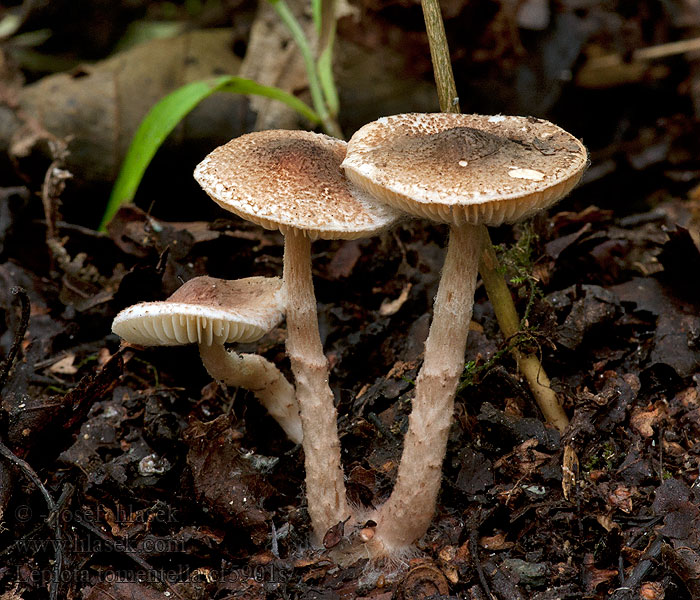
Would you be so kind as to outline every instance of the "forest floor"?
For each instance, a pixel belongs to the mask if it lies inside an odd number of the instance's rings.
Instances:
[[[612,134],[593,128],[588,114],[575,134],[591,138],[591,166],[582,183],[565,202],[529,223],[492,231],[520,313],[526,315],[527,345],[538,352],[572,423],[563,435],[545,424],[508,351],[483,288],[479,285],[436,516],[414,559],[380,569],[364,560],[347,567],[336,566],[327,551],[309,547],[302,453],[248,393],[211,382],[194,347],[145,349],[122,347],[110,324],[117,311],[139,301],[163,299],[193,275],[234,278],[282,274],[282,236],[220,213],[195,217],[196,209],[168,211],[161,200],[158,218],[131,204],[121,209],[104,234],[73,204],[60,147],[45,150],[54,161],[13,162],[14,174],[0,190],[0,303],[5,325],[0,333],[2,403],[0,410],[0,600],[67,598],[198,598],[402,599],[445,597],[475,600],[700,599],[700,148],[697,121],[689,99],[678,100],[694,80],[692,69],[673,63],[643,109],[630,102],[649,81],[626,82],[610,95]],[[367,240],[313,243],[313,258],[320,327],[338,408],[343,460],[351,501],[373,507],[386,499],[394,479],[444,253],[447,229],[413,220],[379,237]],[[290,377],[283,324],[257,343],[241,346],[274,361]],[[553,111],[569,120],[593,94],[589,88],[575,99],[569,89]],[[562,477],[564,454],[572,476]]]

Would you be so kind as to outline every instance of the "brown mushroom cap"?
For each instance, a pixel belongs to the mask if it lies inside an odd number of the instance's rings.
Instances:
[[[286,234],[290,229],[302,231],[312,239],[351,239],[373,235],[394,224],[400,216],[395,210],[381,203],[349,182],[340,168],[347,146],[346,142],[321,134],[303,131],[271,130],[243,135],[214,150],[195,168],[195,178],[212,199],[225,209],[269,229],[277,229]]]
[[[251,342],[260,338],[280,323],[284,316],[285,304],[281,278],[254,277],[231,281],[206,277],[195,278],[187,282],[165,301],[139,303],[120,312],[113,321],[112,330],[129,343],[146,346],[203,343]]]
[[[349,179],[381,200],[411,214],[457,225],[465,223],[493,225],[520,220],[552,204],[570,191],[580,179],[587,164],[587,150],[577,138],[549,122],[535,118],[438,113],[430,114],[415,113],[385,117],[364,126],[351,137],[343,166]]]

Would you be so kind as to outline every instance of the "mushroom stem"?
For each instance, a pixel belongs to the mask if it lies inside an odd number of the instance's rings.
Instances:
[[[482,226],[482,236],[484,241],[480,258],[479,269],[487,294],[493,306],[499,326],[507,340],[520,331],[520,320],[517,313],[509,290],[503,276],[499,271],[499,263],[487,229]],[[562,432],[569,426],[569,420],[555,393],[551,388],[549,379],[538,357],[534,354],[525,354],[515,347],[512,352],[520,371],[526,379],[537,404],[546,420]]]
[[[329,386],[329,364],[323,352],[318,326],[317,308],[311,272],[310,239],[301,232],[290,230],[285,235],[283,279],[287,295],[287,349],[295,379],[297,400],[299,404],[303,432],[308,510],[316,543],[320,543],[328,529],[346,519],[349,513],[341,464],[340,444],[337,431],[337,413],[332,392]]]
[[[424,361],[416,382],[413,405],[396,482],[390,497],[379,511],[375,536],[389,553],[412,544],[426,532],[433,516],[441,479],[442,466],[454,407],[454,400],[459,379],[464,367],[464,356],[475,291],[481,238],[479,228],[471,225],[451,226],[447,253],[435,302],[433,319],[425,346]]]
[[[215,341],[211,344],[199,343],[199,350],[204,366],[211,377],[228,385],[250,390],[273,418],[277,421],[292,442],[301,443],[303,437],[299,411],[294,388],[274,364],[263,357],[255,354],[240,354],[227,350],[224,345]]]

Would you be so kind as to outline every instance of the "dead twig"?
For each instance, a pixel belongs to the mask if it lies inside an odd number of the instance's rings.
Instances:
[[[50,600],[56,600],[58,596],[58,591],[63,563],[63,538],[60,519],[56,517],[63,500],[57,504],[52,497],[33,468],[24,460],[16,455],[0,439],[0,455],[20,470],[39,490],[44,498],[49,510],[47,521],[53,528],[55,539],[55,547],[53,577],[53,584],[50,591]],[[12,294],[18,296],[21,307],[20,321],[15,333],[12,345],[5,361],[0,371],[0,391],[4,388],[17,356],[29,324],[30,314],[30,302],[27,292],[22,287],[16,286],[10,289]],[[64,499],[65,489],[62,498]]]
[[[60,519],[56,518],[59,506],[48,491],[35,471],[28,463],[14,454],[5,444],[0,441],[0,455],[19,468],[19,469],[40,491],[44,498],[49,510],[49,514],[47,520],[52,526],[55,538],[55,545],[53,576],[53,584],[50,590],[50,600],[56,600],[58,597],[58,590],[63,564],[63,537],[61,527]]]
[[[476,569],[480,583],[488,600],[495,600],[492,594],[487,580],[478,556],[478,549],[477,530],[473,529],[470,533],[469,540],[469,549],[475,569]]]
[[[142,568],[146,570],[158,580],[162,584],[166,586],[175,596],[181,600],[185,600],[184,598],[172,584],[165,578],[145,560],[139,555],[137,551],[126,542],[120,542],[118,545],[113,538],[108,535],[97,526],[78,515],[75,515],[75,522],[105,542],[107,548],[122,552]]]
[[[26,290],[19,286],[15,286],[10,290],[12,294],[18,297],[21,307],[21,311],[20,322],[15,333],[12,345],[7,357],[0,370],[0,391],[4,388],[10,373],[12,367],[15,361],[29,324],[30,310],[30,302]]]
[[[57,221],[59,217],[58,206],[60,202],[59,198],[64,190],[66,180],[71,178],[72,174],[63,167],[68,154],[67,143],[59,138],[49,139],[49,145],[53,159],[46,172],[42,186],[41,195],[46,224],[46,241],[53,261],[56,257],[59,247],[57,228]]]
[[[642,582],[651,568],[657,563],[662,551],[663,539],[660,535],[650,545],[640,561],[636,565],[631,574],[626,580],[622,586],[613,591],[610,597],[613,600],[622,600],[632,596],[632,594]]]

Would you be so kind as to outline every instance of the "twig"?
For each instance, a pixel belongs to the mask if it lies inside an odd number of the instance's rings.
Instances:
[[[107,544],[107,547],[116,551],[120,551],[133,560],[138,565],[154,576],[159,582],[167,587],[175,596],[181,600],[186,600],[171,584],[168,580],[162,577],[160,572],[155,569],[145,560],[127,543],[116,544],[113,539],[92,523],[87,521],[77,514],[74,521],[98,537]],[[118,549],[123,548],[123,550]]]
[[[460,113],[460,108],[452,68],[450,55],[440,8],[440,3],[436,0],[421,0],[422,7],[429,43],[439,101],[442,112]]]
[[[482,587],[488,600],[494,600],[494,596],[492,594],[487,580],[479,559],[478,554],[477,534],[477,530],[473,529],[470,533],[469,540],[469,549],[475,569],[476,569]]]
[[[374,425],[381,435],[393,442],[398,441],[396,436],[384,424],[374,412],[369,412],[367,415],[367,421]]]
[[[65,500],[67,487],[57,505],[37,474],[27,462],[17,456],[0,440],[0,454],[11,463],[17,466],[24,474],[40,491],[44,498],[49,510],[49,515],[47,520],[53,529],[55,538],[55,547],[53,577],[53,584],[50,591],[50,600],[57,600],[63,562],[62,543],[62,533],[60,519],[57,518],[57,512]],[[30,302],[27,292],[22,287],[16,286],[11,289],[11,293],[19,297],[21,308],[20,322],[16,330],[12,345],[0,372],[0,391],[5,387],[11,369],[15,361],[29,324],[30,314]]]
[[[660,485],[664,483],[664,471],[663,466],[664,462],[663,449],[664,428],[660,428],[659,433],[659,470],[658,474],[660,483]]]
[[[688,39],[637,49],[631,53],[631,59],[628,60],[621,54],[614,53],[592,58],[587,61],[586,68],[593,69],[601,69],[614,68],[626,63],[631,63],[646,62],[692,52],[697,52],[700,48],[700,37]]]
[[[23,473],[40,491],[44,498],[49,509],[48,521],[53,521],[52,526],[55,538],[55,550],[54,559],[53,580],[50,592],[50,600],[57,600],[63,562],[62,543],[63,539],[62,532],[60,525],[60,519],[55,518],[58,509],[58,505],[50,494],[33,468],[25,461],[17,456],[6,446],[0,440],[0,454],[9,461],[18,467]]]
[[[56,260],[57,248],[62,248],[58,242],[58,238],[56,222],[59,216],[57,206],[60,197],[65,187],[65,181],[72,177],[71,173],[63,168],[65,160],[68,155],[67,145],[65,141],[58,138],[49,139],[49,145],[53,159],[46,172],[42,186],[41,194],[46,224],[46,241],[49,251],[52,271]]]
[[[40,491],[44,497],[50,512],[53,512],[56,508],[56,504],[52,497],[47,490],[39,477],[30,465],[25,461],[14,454],[4,443],[0,442],[0,454],[18,467],[25,475]]]
[[[633,570],[631,575],[626,580],[624,586],[617,589],[610,595],[611,600],[621,600],[629,595],[631,598],[631,592],[635,590],[640,585],[647,574],[660,556],[663,544],[663,539],[660,535],[650,546]]]
[[[65,180],[73,176],[70,173],[62,168],[65,160],[68,154],[67,145],[64,141],[57,138],[48,141],[53,159],[46,172],[42,186],[42,201],[46,222],[47,229],[46,234],[47,241],[51,239],[56,239],[57,235],[56,223],[57,219],[56,201],[62,192],[65,186]]]
[[[6,383],[11,369],[15,361],[29,324],[30,310],[30,302],[26,290],[18,285],[10,289],[12,294],[18,296],[21,307],[21,311],[20,322],[15,333],[12,345],[0,372],[0,391],[3,389]]]

